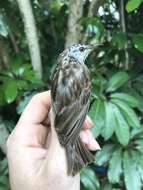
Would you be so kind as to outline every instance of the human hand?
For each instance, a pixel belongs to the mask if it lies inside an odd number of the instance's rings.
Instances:
[[[65,152],[63,147],[59,143],[55,130],[51,128],[49,121],[49,114],[51,103],[50,91],[40,93],[34,96],[29,103],[22,114],[15,128],[9,137],[7,143],[7,155],[8,159],[9,171],[11,190],[68,190],[80,190],[80,181],[79,174],[73,177],[67,175],[67,165]],[[98,144],[94,139],[89,130],[93,126],[91,121],[88,116],[84,123],[83,129],[80,134],[82,140],[85,144],[90,150],[96,150],[100,148]]]

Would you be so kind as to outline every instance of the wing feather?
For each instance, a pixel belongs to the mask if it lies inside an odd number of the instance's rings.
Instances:
[[[90,87],[90,83],[89,72],[86,66],[84,65],[79,64],[76,60],[71,60],[71,62],[70,63],[66,65],[60,64],[58,68],[53,77],[52,90],[51,89],[52,97],[52,103],[54,108],[55,116],[55,127],[59,137],[60,143],[64,146],[68,145],[68,144],[72,143],[74,144],[79,135],[80,130],[82,127],[89,107]]]

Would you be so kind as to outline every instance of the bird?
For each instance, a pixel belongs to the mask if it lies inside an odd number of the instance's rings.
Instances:
[[[51,92],[52,108],[54,115],[54,126],[61,146],[65,148],[66,155],[67,161],[67,174],[73,176],[80,172],[82,168],[86,166],[90,163],[94,161],[94,156],[86,147],[80,138],[80,131],[82,127],[89,109],[90,102],[91,86],[90,74],[89,70],[85,64],[85,61],[88,56],[94,49],[101,44],[92,44],[88,45],[82,44],[75,44],[70,47],[66,49],[60,54],[58,58],[57,65],[51,77]]]

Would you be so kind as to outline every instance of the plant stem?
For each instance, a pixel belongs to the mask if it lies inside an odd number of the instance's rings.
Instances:
[[[120,3],[120,20],[122,31],[122,32],[126,34],[127,30],[126,32],[126,26],[125,15],[124,0],[121,0]],[[128,70],[129,68],[129,55],[128,48],[128,44],[126,44],[125,49],[125,69]]]

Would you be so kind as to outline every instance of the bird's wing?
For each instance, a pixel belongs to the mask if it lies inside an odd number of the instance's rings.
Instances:
[[[85,119],[89,107],[90,87],[90,83],[89,72],[86,66],[80,64],[75,61],[77,60],[72,60],[69,64],[65,65],[59,65],[59,67],[56,71],[53,77],[51,93],[52,95],[52,104],[55,115],[55,127],[59,137],[60,143],[64,146],[70,143],[74,143],[78,136],[81,128]]]

